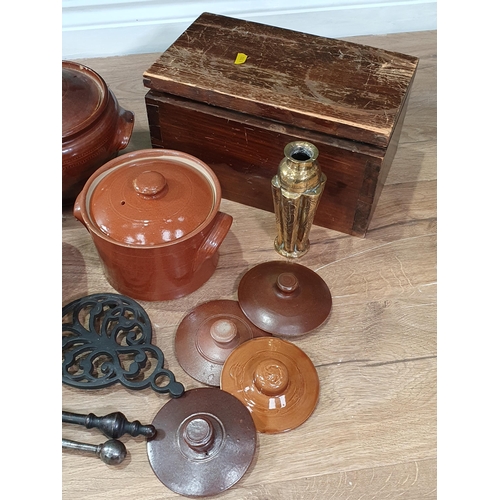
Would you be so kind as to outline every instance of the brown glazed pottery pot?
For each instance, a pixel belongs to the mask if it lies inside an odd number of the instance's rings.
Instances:
[[[134,125],[134,114],[122,108],[114,95],[100,75],[86,66],[70,61],[62,61],[62,194],[63,206],[72,203],[90,175],[107,161],[117,156],[119,151],[128,145]]]
[[[100,257],[105,275],[112,287],[120,293],[139,300],[154,301],[177,299],[195,291],[211,277],[217,266],[219,255],[218,249],[231,227],[233,217],[219,211],[221,196],[220,183],[212,170],[203,162],[197,158],[179,151],[157,149],[133,151],[112,159],[91,175],[74,203],[74,216],[86,226],[92,238]]]

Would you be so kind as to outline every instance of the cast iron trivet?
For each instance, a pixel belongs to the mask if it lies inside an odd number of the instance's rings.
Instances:
[[[234,485],[245,474],[253,459],[256,448],[256,430],[251,415],[244,405],[232,395],[217,388],[197,388],[185,392],[182,397],[168,401],[159,411],[153,420],[157,433],[154,439],[148,440],[147,451],[151,467],[160,481],[171,490],[179,494],[191,497],[210,496],[220,493]]]
[[[182,395],[184,391],[183,385],[176,381],[174,375],[170,370],[163,368],[164,356],[160,349],[151,344],[152,328],[150,320],[144,309],[132,299],[122,295],[110,293],[90,295],[76,300],[62,308],[62,382],[76,388],[93,389],[106,387],[118,382],[130,389],[137,390],[149,387],[160,393],[169,393],[174,398]],[[169,384],[163,384],[166,378]]]

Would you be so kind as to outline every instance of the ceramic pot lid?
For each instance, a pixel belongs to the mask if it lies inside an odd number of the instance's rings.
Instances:
[[[129,246],[157,246],[188,238],[192,233],[210,222],[210,216],[216,208],[216,193],[220,186],[214,173],[195,157],[181,152],[169,150],[142,150],[126,154],[108,163],[109,168],[96,178],[89,190],[87,202],[90,217],[99,230],[114,241]]]
[[[251,339],[233,351],[224,364],[221,376],[221,389],[234,395],[247,407],[253,418],[257,431],[265,433],[276,433],[283,432],[296,428],[308,419],[315,409],[319,396],[319,379],[315,368],[309,357],[293,343],[274,337]]]
[[[176,332],[175,345],[176,356],[181,366],[190,376],[205,384],[218,387],[223,364],[231,352],[242,343],[255,337],[270,336],[270,334],[259,329],[244,315],[237,301],[225,300],[216,300],[201,304],[195,308],[183,318]]]
[[[103,79],[95,72],[91,69],[80,64],[69,61],[62,61],[62,135],[63,139],[81,131],[87,127],[97,119],[105,108],[105,103],[108,97],[108,89]]]
[[[171,490],[181,495],[197,497],[215,495],[229,488],[241,479],[253,460],[256,447],[256,430],[251,416],[243,404],[232,395],[216,388],[198,388],[187,391],[179,399],[171,400],[162,407],[152,422],[156,430],[156,437],[147,443],[147,453],[152,468],[160,481]]]
[[[240,306],[244,313],[255,325],[263,330],[276,335],[289,338],[297,337],[309,332],[322,324],[330,313],[332,302],[330,290],[322,278],[316,273],[308,268],[298,264],[285,261],[271,261],[256,266],[248,271],[241,280],[238,289],[238,298]]]

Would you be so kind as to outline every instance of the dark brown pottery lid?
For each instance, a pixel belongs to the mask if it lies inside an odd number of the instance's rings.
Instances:
[[[195,157],[181,152],[169,150],[143,150],[129,153],[107,163],[108,168],[94,180],[87,197],[88,209],[93,223],[102,233],[115,242],[132,246],[157,246],[187,238],[191,233],[207,223],[216,208],[217,200],[216,194],[220,188],[217,178],[209,168]]]
[[[103,79],[93,70],[83,65],[69,61],[62,61],[62,137],[65,139],[81,131],[96,121],[105,108],[108,97],[108,89]]]
[[[197,497],[215,495],[224,491],[234,485],[245,474],[253,459],[256,447],[256,430],[251,415],[242,403],[230,394],[215,388],[199,388],[186,391],[180,398],[172,399],[161,408],[152,423],[156,430],[156,437],[147,443],[147,452],[151,467],[161,482],[171,490],[181,495]]]
[[[235,349],[225,362],[221,376],[221,389],[234,395],[247,407],[253,418],[257,431],[265,433],[276,433],[283,432],[296,428],[308,419],[315,409],[319,396],[319,379],[315,368],[309,357],[293,343],[274,337],[252,339]]]
[[[330,290],[324,281],[318,274],[306,267],[298,264],[285,261],[271,261],[256,266],[248,271],[241,280],[238,289],[238,297],[241,308],[246,316],[258,327],[265,331],[282,337],[293,338],[306,334],[322,324],[330,313],[332,302]]]
[[[195,379],[205,384],[218,387],[223,364],[231,352],[242,343],[255,337],[271,335],[259,329],[244,315],[237,301],[225,300],[216,300],[201,304],[195,308],[184,317],[176,331],[175,347],[177,359],[184,370]]]

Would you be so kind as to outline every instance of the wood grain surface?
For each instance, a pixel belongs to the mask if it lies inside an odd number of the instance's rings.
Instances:
[[[321,199],[321,209],[316,212],[314,223],[319,226],[362,237],[366,234],[379,195],[396,150],[403,120],[399,120],[387,149],[383,149],[357,142],[340,139],[290,125],[286,125],[236,112],[165,95],[150,90],[145,98],[151,133],[152,146],[183,151],[203,160],[211,167],[219,179],[224,197],[230,200],[274,213],[274,208],[269,186],[284,155],[284,147],[290,142],[301,140],[313,143],[320,152],[319,164],[326,177],[326,183]]]
[[[203,13],[160,57],[144,74],[144,85],[156,90],[225,108],[296,125],[302,128],[322,132],[330,135],[384,147],[388,145],[417,66],[417,58],[392,51],[377,50],[370,46],[323,37],[208,13]],[[249,57],[243,65],[233,64],[237,52],[243,52]]]
[[[294,341],[312,360],[320,378],[320,398],[314,413],[302,426],[284,434],[257,436],[257,450],[254,461],[240,483],[216,497],[231,500],[393,499],[418,500],[436,498],[436,394],[437,390],[436,301],[436,32],[424,32],[350,38],[355,42],[420,57],[420,61],[398,149],[365,239],[313,225],[310,235],[311,249],[299,262],[317,272],[328,283],[333,299],[332,311],[326,322],[312,333]],[[176,329],[187,312],[202,302],[217,299],[237,300],[237,286],[243,274],[256,264],[282,258],[274,251],[275,221],[271,213],[223,199],[221,209],[235,218],[231,229],[220,249],[220,263],[214,275],[204,286],[185,298],[166,302],[142,303],[153,324],[153,342],[164,352],[168,366],[187,389],[203,386],[184,372],[175,358],[174,341]],[[149,465],[144,438],[123,437],[129,456],[119,467],[108,466],[95,457],[67,451],[62,452],[62,490],[64,500],[133,499],[175,499],[180,497],[161,484]],[[62,211],[63,251],[62,274],[63,305],[87,294],[114,291],[105,280],[90,235],[68,210]],[[100,73],[114,92],[122,106],[136,113],[133,137],[126,151],[151,147],[144,99],[143,72],[159,57],[159,53],[80,61]],[[90,392],[62,385],[62,408],[67,411],[100,415],[120,410],[128,417],[148,424],[170,397],[149,390],[133,391],[118,385]],[[62,437],[97,444],[106,440],[98,431],[63,423]]]

